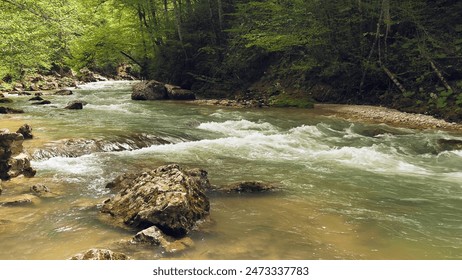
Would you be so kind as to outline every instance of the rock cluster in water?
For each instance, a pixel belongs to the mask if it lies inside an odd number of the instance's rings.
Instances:
[[[11,133],[8,129],[0,130],[0,179],[7,180],[13,177],[16,177],[22,174],[27,177],[32,177],[35,175],[36,171],[31,168],[30,163],[31,157],[24,151],[23,146],[24,136],[19,133]]]
[[[193,100],[196,98],[194,93],[190,90],[184,89],[178,86],[166,84],[153,80],[148,81],[143,81],[138,83],[133,86],[133,90],[131,98],[134,100],[165,100],[169,99],[174,100]]]
[[[120,190],[114,197],[105,201],[102,207],[101,211],[120,219],[127,225],[137,228],[145,229],[155,225],[165,234],[176,237],[182,237],[192,230],[197,222],[205,218],[209,215],[210,204],[205,192],[210,186],[206,171],[198,169],[186,170],[175,164],[162,166],[150,171],[118,177],[109,185]]]

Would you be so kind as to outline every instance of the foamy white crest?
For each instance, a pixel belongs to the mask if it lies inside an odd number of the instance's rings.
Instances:
[[[32,161],[33,167],[38,170],[50,170],[68,174],[95,175],[100,174],[103,172],[99,163],[96,155],[85,155],[77,158],[57,157],[50,158],[46,160],[42,161]]]
[[[114,89],[121,89],[128,88],[134,83],[136,83],[136,81],[99,81],[101,82],[97,82],[87,83],[79,86],[80,89],[89,90],[95,90]]]
[[[128,104],[117,104],[103,105],[99,105],[89,104],[84,107],[86,107],[90,109],[108,111],[117,111],[127,113],[132,113],[126,108],[130,105]]]
[[[308,136],[321,137],[325,136],[325,134],[319,130],[319,128],[315,126],[301,125],[303,126],[296,127],[289,130],[289,133],[295,136],[299,136],[306,137]]]
[[[228,136],[232,136],[243,137],[253,134],[257,133],[262,134],[269,134],[278,132],[277,128],[269,123],[257,123],[246,120],[233,121],[229,120],[224,122],[209,122],[200,124],[197,128],[209,131],[218,132]]]
[[[403,161],[390,154],[383,153],[376,150],[376,146],[364,147],[359,148],[353,147],[345,147],[320,151],[314,153],[316,158],[320,158],[324,160],[330,160],[341,163],[348,166],[355,167],[375,172],[384,173],[402,173],[423,175],[428,174],[427,170],[423,168]]]

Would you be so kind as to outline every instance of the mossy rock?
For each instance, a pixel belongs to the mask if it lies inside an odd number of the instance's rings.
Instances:
[[[269,101],[269,105],[275,107],[282,107],[282,108],[286,107],[307,108],[313,108],[314,106],[314,102],[310,99],[307,97],[296,97],[290,96],[286,94],[282,94],[275,96],[271,97]]]

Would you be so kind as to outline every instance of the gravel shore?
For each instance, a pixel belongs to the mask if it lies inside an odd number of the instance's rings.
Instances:
[[[427,115],[407,113],[396,110],[378,106],[356,105],[330,104],[316,104],[314,108],[321,111],[325,114],[335,116],[354,121],[360,121],[376,123],[383,123],[395,126],[418,129],[433,129],[456,130],[462,130],[462,124],[456,123],[451,123]]]

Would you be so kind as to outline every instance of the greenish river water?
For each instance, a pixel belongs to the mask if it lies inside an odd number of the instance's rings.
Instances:
[[[462,259],[462,151],[442,149],[438,139],[462,140],[462,135],[434,130],[423,131],[349,122],[324,115],[314,110],[284,109],[237,109],[202,106],[178,102],[145,101],[130,101],[130,82],[101,82],[83,86],[71,96],[46,96],[53,104],[42,106],[31,106],[28,97],[14,97],[14,107],[24,108],[26,115],[0,115],[0,128],[7,127],[14,130],[25,122],[33,126],[35,138],[24,143],[29,152],[36,155],[32,165],[39,173],[32,179],[18,178],[5,183],[0,200],[26,193],[33,184],[44,183],[58,196],[52,198],[38,198],[33,204],[14,207],[0,207],[0,259],[64,259],[93,247],[108,248],[124,252],[134,259],[170,258],[175,259]],[[120,173],[159,166],[167,163],[178,163],[185,167],[199,167],[208,171],[210,182],[217,185],[246,180],[258,180],[277,184],[282,191],[264,194],[222,196],[214,194],[210,195],[212,224],[205,231],[191,234],[196,247],[181,253],[170,255],[149,246],[127,245],[118,241],[132,237],[135,231],[111,225],[95,206],[111,195],[104,185]],[[57,140],[76,139],[100,139],[106,141],[105,151],[70,157],[65,155],[41,156],[34,151],[55,145]],[[159,137],[171,143],[135,149],[127,140],[133,135],[141,135],[145,138]],[[76,99],[88,101],[83,110],[61,110],[69,101]],[[126,151],[118,151],[122,145]]]

